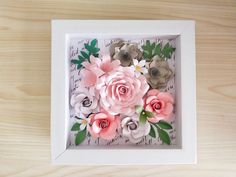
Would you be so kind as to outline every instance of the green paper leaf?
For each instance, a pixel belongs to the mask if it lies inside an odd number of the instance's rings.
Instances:
[[[149,134],[151,137],[156,138],[156,133],[154,128],[151,124],[150,126],[151,126]]]
[[[154,54],[159,56],[160,58],[161,56],[161,44],[160,43],[156,45],[154,50]]]
[[[136,105],[135,108],[136,113],[139,115],[140,115],[143,110],[143,107],[139,105]]]
[[[170,125],[168,122],[167,122],[163,120],[160,120],[160,121],[156,123],[160,128],[169,130],[172,129],[171,123]]]
[[[78,59],[84,61],[86,59],[80,55],[78,55]]]
[[[97,39],[93,39],[91,42],[91,46],[94,47],[97,45]]]
[[[91,49],[91,48],[89,44],[84,44],[85,50],[86,48],[89,52]]]
[[[83,57],[87,59],[91,58],[90,57],[86,52],[82,51],[80,52]]]
[[[98,57],[100,55],[98,54],[93,54],[94,57]]]
[[[99,52],[101,50],[98,48],[93,48],[89,51],[93,54],[95,54]]]
[[[161,58],[171,58],[172,53],[175,51],[175,47],[174,49],[169,43],[166,43],[162,50],[162,55],[163,57]]]
[[[153,56],[153,51],[155,47],[155,43],[152,43],[152,45],[148,39],[146,42],[147,43],[142,46],[144,58],[147,59],[151,59]]]
[[[154,114],[152,112],[146,111],[145,112],[146,116],[149,118],[155,117],[154,116]]]
[[[167,42],[163,48],[162,47],[161,43],[152,43],[152,45],[148,39],[145,44],[142,46],[141,47],[143,50],[143,55],[146,60],[149,61],[155,56],[157,55],[161,58],[163,59],[167,59],[171,58],[172,53],[175,51],[175,48],[174,48],[168,43]]]
[[[80,50],[81,55],[78,55],[79,62],[75,61],[73,61],[75,65],[76,63],[77,65],[77,69],[80,69],[82,66],[82,62],[85,62],[83,61],[88,60],[90,63],[90,56],[93,55],[94,57],[98,57],[99,56],[98,51],[99,53],[100,49],[96,47],[98,41],[96,40],[98,39],[93,39],[90,43],[89,45],[89,43],[85,43],[84,46],[84,48],[81,52]]]
[[[72,126],[71,131],[79,131],[80,129],[80,124],[78,123],[76,123]]]
[[[76,64],[77,65],[77,69],[80,69],[82,67],[82,63],[83,63],[85,59],[80,56],[78,56],[79,60],[73,59],[72,58],[71,63]]]
[[[167,132],[163,130],[158,127],[157,129],[159,134],[159,136],[163,143],[170,145],[171,141],[169,136]]]
[[[87,130],[85,129],[79,132],[78,133],[76,136],[75,140],[75,144],[78,145],[82,143],[85,139],[86,138]]]
[[[80,61],[75,59],[73,59],[72,58],[71,63],[76,64],[80,63]]]
[[[145,114],[143,114],[143,111],[142,111],[139,117],[139,120],[141,124],[145,124],[147,120],[147,118]]]

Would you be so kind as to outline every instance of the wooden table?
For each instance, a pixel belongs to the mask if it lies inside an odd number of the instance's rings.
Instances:
[[[0,176],[22,177],[33,176],[76,176],[108,176],[112,177],[117,176],[152,176],[211,177],[231,177],[236,176],[236,0],[213,0],[209,1],[205,0],[192,1],[182,0],[174,1],[168,0],[161,2],[150,0],[113,0],[98,0],[94,1],[90,0],[34,0],[0,0]],[[196,20],[197,79],[197,109],[198,131],[198,165],[149,166],[52,166],[50,162],[50,47],[50,28],[50,19],[192,19]]]

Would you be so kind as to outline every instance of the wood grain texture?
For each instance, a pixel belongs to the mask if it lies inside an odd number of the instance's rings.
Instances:
[[[163,1],[147,0],[95,0],[36,0],[0,0],[0,176],[16,177],[39,176],[54,177],[65,176],[98,176],[107,177],[128,176],[132,177],[137,176],[162,176],[167,177],[172,176],[191,177],[231,177],[236,176],[236,48],[236,0],[230,0],[178,0],[174,1],[168,0]],[[197,81],[197,108],[198,130],[198,165],[149,166],[52,166],[50,162],[50,50],[50,19],[191,19],[196,20]]]

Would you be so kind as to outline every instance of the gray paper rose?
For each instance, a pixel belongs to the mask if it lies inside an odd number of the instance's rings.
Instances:
[[[173,72],[170,68],[167,61],[165,61],[161,59],[157,56],[156,56],[152,58],[151,62],[150,62],[146,65],[148,69],[148,73],[146,74],[145,75],[147,81],[153,89],[157,89],[164,88],[166,87],[168,82],[171,78],[173,76]]]
[[[110,48],[110,53],[111,57],[115,60],[120,60],[122,66],[126,67],[131,65],[132,63],[133,65],[133,59],[138,59],[139,61],[142,57],[142,52],[139,50],[137,45],[132,43],[128,43],[121,40],[119,40],[119,41],[112,44]]]
[[[122,131],[123,136],[128,138],[129,139],[131,143],[137,143],[141,141],[143,137],[149,134],[150,130],[150,125],[147,120],[146,123],[140,123],[138,120],[138,116],[136,115],[132,117],[125,117],[122,121],[121,123]]]
[[[93,90],[81,87],[78,87],[73,94],[70,102],[72,107],[74,107],[76,114],[79,115],[80,113],[85,114],[89,114],[93,112],[97,109],[98,101],[97,97],[95,95]]]

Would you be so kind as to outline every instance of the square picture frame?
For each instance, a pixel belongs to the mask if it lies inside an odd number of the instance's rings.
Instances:
[[[191,164],[196,163],[197,158],[196,139],[196,75],[195,52],[195,22],[190,20],[52,20],[52,47],[51,78],[51,151],[53,164],[71,164],[88,165],[137,164]],[[175,66],[176,94],[176,144],[172,146],[162,145],[161,147],[149,146],[151,147],[137,146],[101,147],[73,147],[69,146],[69,134],[70,130],[69,117],[69,74],[68,46],[68,42],[72,36],[83,37],[101,37],[110,35],[123,36],[121,35],[131,36],[138,35],[142,36],[151,35],[168,38],[168,37],[175,38],[177,48],[175,52],[176,60]]]

